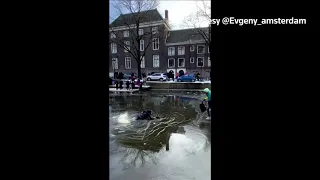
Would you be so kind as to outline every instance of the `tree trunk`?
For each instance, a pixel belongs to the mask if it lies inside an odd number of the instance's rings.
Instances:
[[[142,79],[141,74],[141,60],[137,63],[138,65],[138,77],[140,80],[140,84],[142,84],[141,79]],[[142,85],[139,86],[139,87],[140,92],[141,91],[143,90]]]
[[[140,63],[138,61],[138,78],[141,79],[142,79],[141,70],[141,60]]]

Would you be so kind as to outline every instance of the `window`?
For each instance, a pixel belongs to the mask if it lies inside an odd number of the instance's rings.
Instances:
[[[198,45],[197,48],[197,54],[204,54],[205,48],[205,46],[203,45]]]
[[[112,68],[114,69],[118,69],[118,59],[116,58],[112,58]]]
[[[194,57],[191,57],[190,59],[190,63],[194,63]]]
[[[168,58],[168,67],[171,68],[175,67],[175,59],[174,58],[170,58],[169,60]]]
[[[130,41],[125,41],[125,44],[124,48],[125,46],[124,52],[128,52],[129,49],[130,51]]]
[[[111,33],[110,37],[112,38],[116,38],[116,34],[115,33]]]
[[[152,27],[152,34],[154,34],[158,33],[158,27]]]
[[[169,47],[168,50],[168,55],[170,56],[174,56],[175,54],[175,47]]]
[[[144,33],[143,29],[139,29],[139,35],[143,35]]]
[[[198,57],[197,60],[197,67],[204,67],[204,57]]]
[[[129,37],[129,31],[124,31],[123,34],[124,37]]]
[[[180,46],[179,48],[178,46],[178,55],[184,55],[185,53],[185,47],[184,46]]]
[[[113,54],[117,53],[117,45],[115,43],[111,43],[111,51]]]
[[[125,57],[125,68],[127,69],[131,69],[131,57]]]
[[[153,50],[159,50],[159,38],[153,38]]]
[[[153,67],[160,67],[159,64],[159,55],[153,55]]]
[[[190,51],[193,52],[194,50],[194,45],[191,45],[190,47]]]
[[[185,67],[185,59],[183,58],[178,58],[178,67]]]
[[[144,40],[140,40],[140,51],[144,51]]]
[[[208,47],[208,53],[210,53],[210,47]]]
[[[208,66],[211,67],[211,61],[209,56],[208,59]]]
[[[141,62],[140,66],[141,68],[145,68],[145,57],[143,57],[141,58]]]

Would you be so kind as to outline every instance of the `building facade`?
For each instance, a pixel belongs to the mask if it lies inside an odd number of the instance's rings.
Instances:
[[[138,73],[138,65],[135,58],[135,54],[138,48],[143,57],[141,63],[141,71],[146,73],[153,72],[169,72],[178,73],[180,70],[186,73],[200,72],[201,76],[209,76],[211,64],[209,47],[198,33],[193,29],[171,30],[168,21],[168,11],[165,12],[165,18],[162,17],[156,8],[155,10],[140,12],[139,16],[144,17],[148,17],[139,23],[139,30],[134,28],[130,28],[128,24],[134,24],[134,22],[128,23],[133,15],[129,14],[119,17],[109,26],[113,29],[109,31],[110,35],[109,62],[109,71],[112,75],[114,71],[126,73]],[[136,32],[138,32],[140,39],[140,43],[135,39],[138,37]],[[126,22],[122,22],[124,18]],[[127,24],[128,26],[124,26],[123,24]],[[127,49],[128,46],[130,50]]]

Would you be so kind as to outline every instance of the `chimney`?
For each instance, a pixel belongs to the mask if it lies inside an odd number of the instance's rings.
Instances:
[[[168,10],[165,10],[165,19],[168,20]]]

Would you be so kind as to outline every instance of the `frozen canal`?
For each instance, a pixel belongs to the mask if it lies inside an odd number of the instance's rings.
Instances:
[[[110,180],[192,180],[207,180],[211,179],[211,164],[210,160],[211,148],[211,132],[210,123],[200,124],[196,120],[204,118],[199,112],[199,105],[200,101],[196,97],[204,96],[197,92],[180,93],[146,92],[143,94],[136,94],[132,95],[124,94],[120,94],[110,95],[110,103],[109,107],[110,115],[110,136],[109,140],[110,146]],[[136,113],[147,109],[153,110],[154,114],[160,117],[160,120],[146,121],[134,121]]]

